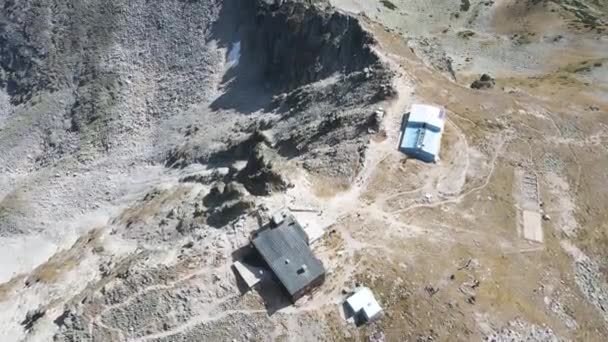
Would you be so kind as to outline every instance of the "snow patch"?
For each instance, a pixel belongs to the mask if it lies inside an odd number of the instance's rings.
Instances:
[[[234,67],[238,65],[240,60],[241,54],[241,43],[242,42],[238,41],[234,43],[233,43],[231,48],[228,54],[227,60],[229,67]]]

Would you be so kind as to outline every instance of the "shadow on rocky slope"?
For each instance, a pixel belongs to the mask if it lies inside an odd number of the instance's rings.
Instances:
[[[287,0],[279,6],[260,1],[244,4],[237,1],[226,1],[211,32],[219,45],[229,51],[233,44],[240,43],[240,58],[237,65],[229,65],[220,85],[222,92],[210,105],[211,109],[218,112],[234,111],[238,114],[248,114],[250,118],[226,139],[223,148],[201,150],[197,147],[206,143],[205,137],[193,137],[187,143],[172,150],[165,161],[167,166],[184,167],[193,163],[226,165],[238,160],[247,161],[258,141],[250,145],[252,135],[265,136],[265,143],[283,158],[289,160],[302,160],[308,170],[325,175],[352,178],[358,171],[369,135],[375,132],[373,119],[374,105],[393,96],[392,73],[380,60],[373,50],[374,39],[362,26],[358,19],[334,10],[324,1],[308,2]]]
[[[257,1],[243,6],[241,2],[227,1],[223,8],[214,30],[219,40],[229,47],[226,38],[232,42],[241,41],[241,59],[238,66],[228,71],[224,77],[225,93],[212,103],[211,107],[215,109],[235,109],[243,113],[249,113],[263,108],[268,104],[269,96],[291,91],[301,86],[319,81],[337,73],[346,74],[362,70],[366,67],[378,63],[378,58],[371,52],[370,45],[373,41],[371,35],[364,31],[356,19],[347,15],[300,2],[286,2],[280,6],[270,5],[263,1]],[[238,23],[231,32],[226,26],[227,22]],[[324,6],[321,1],[317,6]]]

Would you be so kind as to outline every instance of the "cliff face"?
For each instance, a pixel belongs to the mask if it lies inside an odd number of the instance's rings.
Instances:
[[[363,31],[357,19],[338,12],[331,12],[297,2],[288,2],[278,8],[261,3],[255,20],[254,28],[248,37],[247,45],[250,56],[261,61],[264,76],[278,87],[289,90],[299,86],[317,81],[336,73],[348,74],[379,62],[377,58],[370,50],[369,46],[372,42],[371,36]]]
[[[327,3],[286,2],[279,6],[262,1],[248,2],[185,1],[177,0],[154,3],[143,1],[93,1],[75,4],[69,1],[28,1],[4,1],[0,4],[4,9],[0,15],[0,86],[7,97],[7,111],[15,114],[4,120],[16,153],[33,155],[34,163],[24,161],[18,156],[7,156],[0,161],[18,168],[42,167],[66,156],[74,156],[82,162],[98,159],[98,154],[117,153],[124,155],[144,154],[146,158],[156,159],[172,146],[181,145],[172,134],[173,143],[167,143],[167,128],[181,129],[174,121],[179,117],[186,125],[194,119],[181,115],[191,108],[211,104],[212,110],[235,110],[244,114],[268,109],[272,97],[338,74],[349,75],[380,63],[369,47],[373,39],[361,27],[355,18],[327,9]],[[226,70],[225,54],[236,41],[241,45],[240,65]],[[25,116],[32,122],[34,139],[14,137],[26,135],[20,120]],[[154,151],[145,147],[154,145]]]
[[[390,97],[392,75],[372,50],[373,39],[356,18],[331,10],[325,2],[306,3],[302,2],[284,2],[280,6],[262,1],[247,3],[226,1],[214,26],[215,37],[230,49],[231,44],[238,43],[240,47],[239,64],[230,68],[223,77],[220,86],[222,94],[209,105],[215,111],[233,111],[254,116],[263,115],[263,120],[249,124],[224,141],[231,141],[216,148],[201,149],[205,139],[199,132],[188,137],[185,143],[171,150],[166,160],[167,166],[184,167],[192,163],[207,163],[220,160],[224,163],[248,159],[256,144],[243,143],[254,133],[262,131],[273,138],[267,141],[282,157],[301,160],[312,171],[330,175],[352,178],[355,174],[373,122],[371,105]],[[237,144],[248,147],[238,149],[239,153],[225,153],[234,150]]]

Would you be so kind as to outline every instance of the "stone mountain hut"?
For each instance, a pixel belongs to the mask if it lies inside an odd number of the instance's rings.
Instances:
[[[252,244],[272,271],[291,298],[293,302],[324,282],[325,276],[325,270],[321,261],[315,257],[307,243],[307,236],[302,228],[293,217],[288,216],[280,223],[257,233],[252,239]]]

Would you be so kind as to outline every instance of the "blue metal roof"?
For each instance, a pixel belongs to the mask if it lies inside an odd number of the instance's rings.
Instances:
[[[445,122],[445,109],[429,105],[415,104],[411,108],[404,128],[400,146],[400,150],[408,155],[425,161],[432,162],[437,159],[441,145],[441,139]]]
[[[424,124],[428,128],[434,130],[438,132],[443,130],[444,125],[445,121],[445,111],[442,107],[438,107],[429,105],[421,104],[413,104],[410,109],[408,121],[408,125],[417,123],[420,124]]]
[[[404,130],[400,148],[404,153],[421,159],[425,161],[434,161],[440,152],[442,132],[441,131],[437,132],[434,128],[430,129],[424,125],[414,125],[410,126],[408,125]]]
[[[442,132],[438,132],[426,129],[425,132],[421,148],[422,151],[429,153],[435,156],[437,156],[439,153],[441,142]]]
[[[416,127],[406,126],[406,127],[403,134],[401,146],[401,149],[416,149],[419,134],[425,129],[421,126]]]

